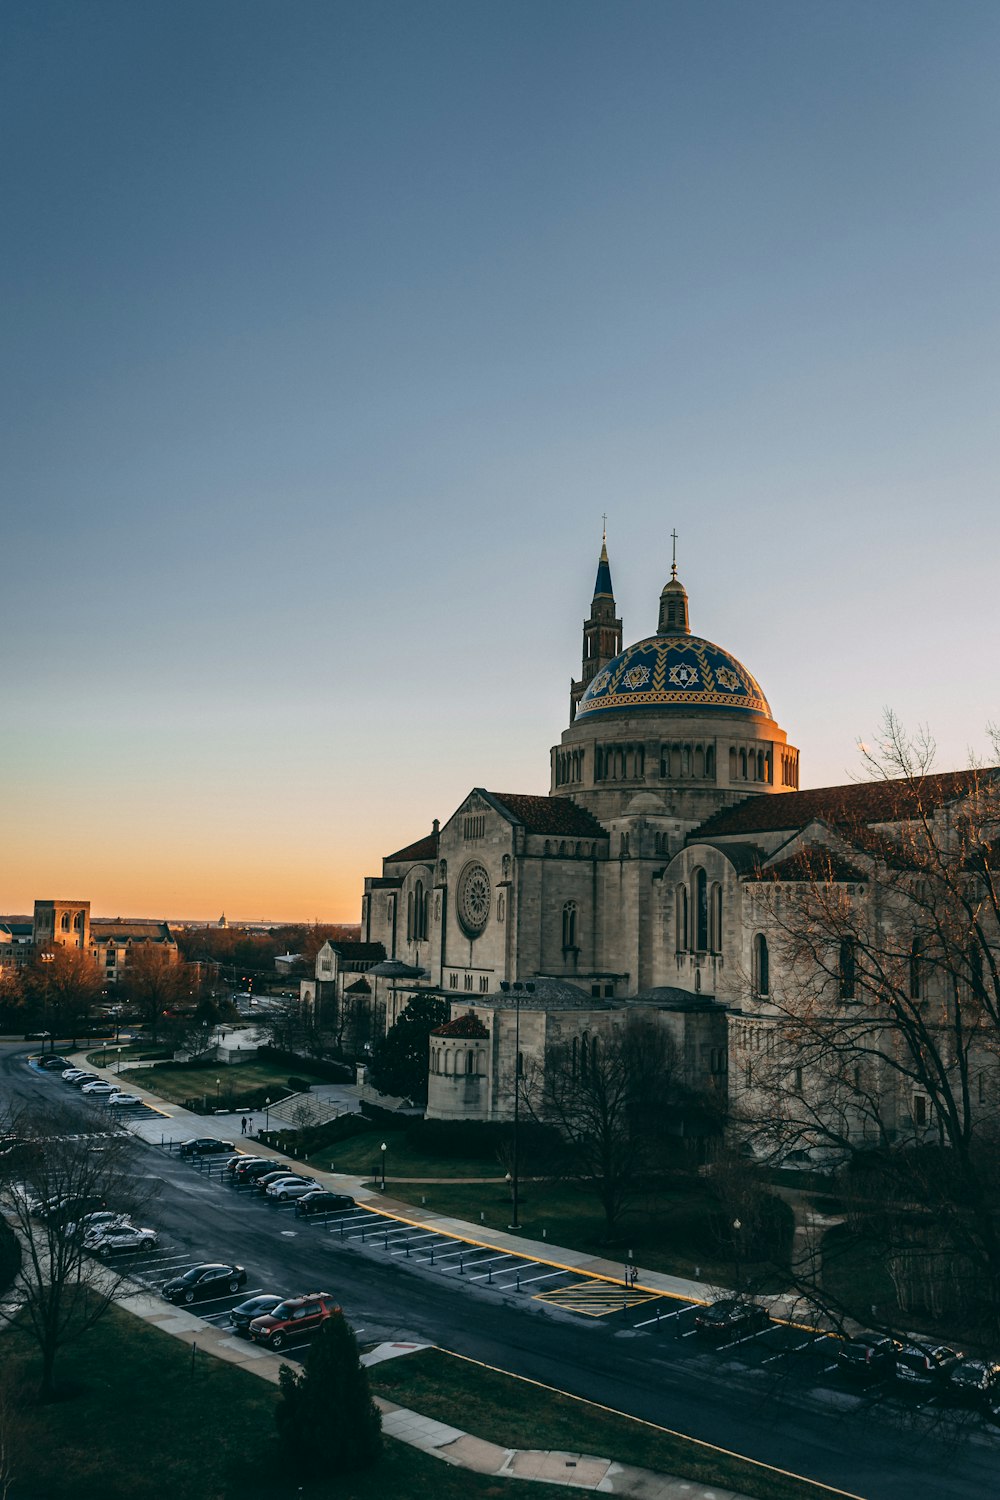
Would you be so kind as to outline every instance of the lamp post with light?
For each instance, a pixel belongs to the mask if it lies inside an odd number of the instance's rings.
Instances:
[[[386,1161],[387,1143],[383,1140],[380,1147],[381,1159],[381,1190],[384,1194],[386,1187]]]
[[[265,1134],[269,1134],[269,1112],[270,1100],[269,1096],[265,1098]]]
[[[218,1111],[220,1103],[221,1077],[216,1077],[216,1110]]]

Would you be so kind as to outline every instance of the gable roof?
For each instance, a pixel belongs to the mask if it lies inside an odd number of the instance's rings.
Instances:
[[[513,822],[521,824],[529,833],[582,837],[593,839],[608,838],[607,831],[590,813],[568,798],[491,792],[476,788],[478,792],[498,810],[507,814]]]
[[[433,832],[390,855],[385,856],[383,863],[388,863],[414,861],[414,862],[425,861],[432,862],[436,859],[438,850],[438,832]]]
[[[173,943],[174,939],[168,923],[152,920],[93,919],[90,925],[90,935],[93,940],[108,939]]]
[[[1000,772],[1000,767],[983,770],[972,769],[894,780],[883,780],[776,794],[753,794],[741,803],[713,814],[688,836],[688,842],[727,835],[791,831],[818,819],[834,825],[901,821],[938,808],[972,792],[986,779],[994,780]]]
[[[380,942],[356,941],[339,941],[329,940],[329,946],[341,959],[351,961],[359,961],[370,960],[374,962],[380,961],[386,957],[384,944]]]
[[[489,1037],[490,1033],[483,1021],[471,1010],[466,1013],[448,1021],[433,1030],[431,1034],[435,1036],[452,1037],[472,1039],[485,1039]]]
[[[852,864],[834,849],[816,845],[806,845],[780,861],[762,868],[758,866],[749,873],[746,878],[761,881],[813,882],[820,883],[864,883],[870,878],[862,869]]]

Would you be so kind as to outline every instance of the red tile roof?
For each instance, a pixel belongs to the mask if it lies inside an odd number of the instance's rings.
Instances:
[[[558,835],[597,839],[608,838],[607,832],[591,814],[568,798],[506,793],[486,792],[486,796],[505,810],[530,833]]]
[[[437,858],[438,844],[438,837],[437,833],[432,833],[419,840],[385,857],[383,863],[406,862],[432,862]]]
[[[455,1018],[434,1029],[431,1035],[438,1036],[477,1039],[484,1039],[489,1037],[489,1032],[483,1021],[471,1011]]]
[[[974,791],[985,779],[1000,776],[1000,767],[982,771],[972,769],[904,779],[867,782],[778,794],[752,795],[741,803],[712,815],[689,836],[689,841],[733,834],[793,831],[818,818],[835,825],[902,821],[942,806]]]

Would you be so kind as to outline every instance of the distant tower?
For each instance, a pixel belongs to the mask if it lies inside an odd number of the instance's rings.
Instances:
[[[90,944],[90,902],[55,900],[36,900],[34,904],[33,941],[36,947],[44,951],[59,946],[71,947],[89,952]]]
[[[217,925],[219,929],[228,929],[228,924],[225,913],[223,912]]]
[[[590,617],[583,624],[582,674],[580,680],[571,682],[570,723],[574,721],[579,700],[598,671],[616,657],[622,649],[622,620],[617,616],[604,530]]]

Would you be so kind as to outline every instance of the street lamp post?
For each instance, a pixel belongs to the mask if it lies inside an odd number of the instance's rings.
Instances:
[[[270,1097],[265,1097],[265,1134],[269,1133],[269,1115]]]
[[[216,1081],[216,1109],[218,1110],[220,1102],[221,1078],[217,1076]]]
[[[121,1054],[123,1049],[119,1046],[117,1049],[117,1062],[116,1071],[119,1076],[120,1074]]]
[[[520,1044],[520,1000],[521,992],[519,987],[514,989],[515,1005],[515,1043],[513,1132],[511,1166],[511,1183],[512,1221],[509,1227],[515,1230],[520,1229],[518,1212],[519,1208],[519,1106],[521,1065]]]
[[[384,1140],[380,1145],[381,1159],[381,1190],[384,1194],[386,1187],[386,1160],[387,1144]]]
[[[736,1278],[736,1291],[738,1296],[742,1294],[742,1276],[741,1260],[742,1248],[741,1239],[742,1221],[737,1217],[733,1222]]]

